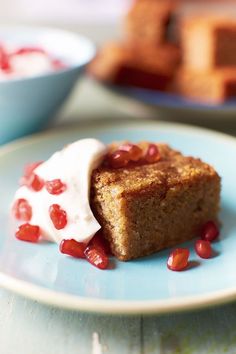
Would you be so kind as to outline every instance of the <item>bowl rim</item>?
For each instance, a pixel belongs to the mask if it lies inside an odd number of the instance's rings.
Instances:
[[[85,45],[88,52],[87,58],[82,61],[81,63],[77,64],[70,64],[70,66],[59,70],[47,72],[27,77],[12,78],[8,80],[4,81],[0,81],[0,86],[7,86],[13,84],[18,84],[24,82],[29,82],[33,80],[48,78],[54,76],[63,75],[70,72],[76,71],[79,69],[83,69],[94,57],[96,53],[96,46],[94,42],[86,36],[80,34],[73,31],[57,27],[52,26],[20,24],[12,25],[4,24],[0,24],[0,36],[2,30],[6,30],[12,31],[16,30],[19,31],[24,30],[28,30],[33,31],[31,30],[44,31],[48,31],[71,36],[75,39],[79,41],[83,41]]]

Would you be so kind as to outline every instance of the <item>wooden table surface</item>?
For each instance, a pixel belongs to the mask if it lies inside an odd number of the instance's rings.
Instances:
[[[148,317],[140,316],[136,317],[95,315],[61,310],[43,305],[26,299],[0,288],[0,354],[128,354],[211,354],[236,353],[236,303],[201,311]],[[120,119],[133,116],[132,111],[123,112],[119,111],[123,102],[108,95],[90,82],[84,81],[78,87],[54,124],[54,126],[61,124],[68,124],[72,121],[89,119],[110,118],[116,117]],[[200,124],[236,135],[236,124],[231,121],[226,122],[203,119]],[[155,117],[161,119],[160,114],[154,113]],[[86,103],[90,96],[90,105]]]

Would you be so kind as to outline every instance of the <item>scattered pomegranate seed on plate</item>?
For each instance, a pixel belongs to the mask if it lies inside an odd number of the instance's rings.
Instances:
[[[168,268],[173,271],[179,271],[183,270],[188,266],[188,262],[190,253],[188,249],[184,248],[177,248],[171,252],[168,258],[167,265]]]
[[[24,221],[30,221],[32,216],[32,209],[27,200],[22,198],[18,199],[17,199],[13,205],[12,210],[13,215],[16,219]]]
[[[62,193],[66,190],[66,184],[65,184],[59,179],[53,179],[55,180],[47,181],[45,183],[46,190],[49,191],[47,192],[53,195],[58,195]]]
[[[52,204],[49,209],[49,214],[54,226],[57,230],[63,229],[66,226],[67,222],[67,216],[66,212],[62,209],[61,208],[58,204]]]
[[[201,233],[201,238],[204,240],[211,242],[218,238],[219,234],[219,229],[215,222],[213,221],[208,221],[203,227]]]
[[[91,264],[100,269],[108,269],[109,259],[106,253],[106,247],[101,238],[99,234],[96,234],[90,242],[86,248],[84,253],[86,257],[86,258]]]
[[[132,161],[137,161],[141,159],[143,153],[141,148],[137,145],[130,143],[126,143],[128,144],[124,144],[119,147],[118,151],[125,151],[129,153],[129,159]]]
[[[29,224],[30,223],[26,223],[22,225],[21,224],[15,234],[15,235],[17,238],[23,241],[33,242],[34,243],[38,242],[38,240],[40,236],[40,229],[38,226]]]
[[[195,250],[198,255],[202,258],[207,259],[211,257],[212,256],[212,252],[211,243],[209,241],[203,240],[197,240],[195,244]]]
[[[87,246],[86,244],[79,242],[78,242],[73,239],[65,239],[61,241],[59,248],[61,253],[69,255],[76,258],[85,258],[85,256],[84,252]]]
[[[149,144],[148,148],[147,149],[146,153],[144,157],[145,161],[149,163],[154,163],[159,161],[161,157],[160,154],[158,147],[154,144]]]

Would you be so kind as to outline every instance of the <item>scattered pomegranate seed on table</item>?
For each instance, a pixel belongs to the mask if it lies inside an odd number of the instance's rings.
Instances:
[[[204,240],[197,240],[195,243],[195,250],[198,255],[202,258],[206,259],[211,258],[212,254],[211,242]]]
[[[50,206],[49,210],[49,214],[51,219],[54,226],[57,230],[64,229],[67,224],[67,215],[65,211],[57,204],[54,204]]]
[[[16,219],[24,221],[30,221],[32,216],[32,209],[27,200],[22,198],[18,199],[17,199],[13,205],[12,210],[13,215]]]
[[[21,224],[15,234],[15,235],[17,238],[23,241],[33,242],[34,243],[38,242],[38,240],[40,236],[40,229],[38,226],[29,224],[30,223],[26,223],[22,225]]]
[[[204,240],[211,242],[218,238],[219,234],[219,229],[215,222],[213,221],[208,221],[203,227],[201,233],[201,238]]]
[[[65,239],[61,241],[59,248],[61,253],[69,255],[76,258],[85,258],[85,256],[84,252],[87,246],[86,244],[79,242],[78,242],[73,239],[67,240],[69,239]]]
[[[55,180],[47,181],[45,183],[46,190],[49,191],[47,192],[53,195],[58,195],[62,193],[66,190],[66,185],[59,179],[53,179]]]
[[[188,262],[190,253],[188,249],[186,248],[177,248],[171,252],[168,258],[167,265],[168,268],[173,271],[179,271],[183,270],[188,266]]]

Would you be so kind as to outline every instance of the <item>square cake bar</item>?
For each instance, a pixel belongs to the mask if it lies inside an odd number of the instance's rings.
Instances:
[[[220,178],[213,168],[199,159],[191,157],[186,157],[164,144],[157,144],[161,155],[161,160],[155,163],[116,169],[101,167],[94,171],[92,178],[91,191],[91,203],[94,213],[101,225],[104,236],[108,239],[113,253],[119,259],[124,261],[148,255],[168,247],[174,246],[180,243],[194,238],[203,224],[209,220],[213,220],[217,222],[220,198]],[[139,146],[146,146],[144,142]]]

